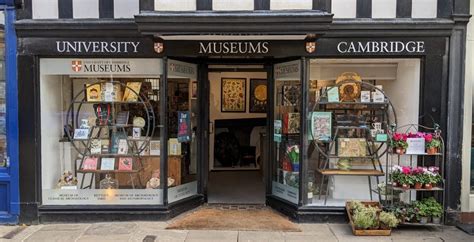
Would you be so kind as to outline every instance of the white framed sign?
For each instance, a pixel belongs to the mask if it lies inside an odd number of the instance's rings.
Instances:
[[[423,138],[407,138],[407,141],[408,147],[406,151],[406,154],[415,154],[413,155],[420,154],[425,154],[425,139]]]
[[[154,205],[163,204],[163,189],[42,189],[42,201],[43,205]]]

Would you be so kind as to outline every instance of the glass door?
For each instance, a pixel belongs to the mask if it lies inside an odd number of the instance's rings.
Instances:
[[[271,86],[273,95],[273,99],[270,105],[273,109],[272,119],[273,135],[271,142],[270,158],[272,182],[272,195],[294,204],[299,204],[299,196],[301,164],[301,142],[300,117],[302,108],[302,84],[301,80],[302,74],[302,61],[299,60],[287,62],[274,65],[274,81]]]
[[[197,65],[173,60],[167,60],[167,67],[166,100],[167,105],[165,113],[167,121],[167,138],[168,194],[168,203],[172,203],[197,194],[198,189],[197,180],[199,172],[198,159],[198,138],[199,116],[197,70]]]

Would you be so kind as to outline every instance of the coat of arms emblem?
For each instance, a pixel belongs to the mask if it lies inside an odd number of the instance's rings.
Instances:
[[[306,51],[311,54],[312,52],[313,54],[316,50],[316,42],[306,42]]]
[[[164,44],[161,42],[157,42],[155,43],[154,44],[154,49],[156,53],[161,54],[163,52],[164,48]]]
[[[71,67],[74,72],[80,72],[82,69],[82,61],[80,61],[74,60],[73,62],[72,60]]]

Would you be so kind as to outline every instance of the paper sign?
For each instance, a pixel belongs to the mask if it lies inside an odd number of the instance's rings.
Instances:
[[[407,138],[408,147],[406,151],[406,154],[425,154],[425,139],[423,138]]]

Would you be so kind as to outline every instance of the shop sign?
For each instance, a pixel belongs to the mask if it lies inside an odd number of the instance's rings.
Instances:
[[[272,188],[272,194],[276,196],[291,202],[295,204],[298,204],[298,198],[299,192],[297,188],[292,187],[288,185],[286,185],[273,181]]]
[[[162,68],[160,59],[104,59],[97,59],[69,58],[53,59],[48,58],[44,59],[41,59],[41,75],[103,75],[110,75],[112,74],[117,75],[152,75],[154,76],[162,74]]]
[[[276,81],[277,80],[299,80],[300,78],[300,62],[301,61],[298,60],[294,61],[278,64],[275,65],[274,73]]]
[[[390,54],[405,53],[417,53],[421,54],[425,53],[425,41],[340,41],[337,45],[337,51],[342,54],[349,53],[359,53],[364,54],[377,53],[381,54],[386,53]]]
[[[43,204],[46,205],[131,205],[129,204],[138,205],[152,205],[163,204],[163,193],[162,189],[46,189],[42,190]]]
[[[197,194],[197,181],[195,181],[186,184],[174,187],[169,188],[168,191],[168,202],[171,203],[191,196]]]
[[[269,52],[269,41],[210,41],[208,42],[199,42],[199,54],[218,55],[233,55],[238,54],[242,55],[257,54],[265,54]]]
[[[196,79],[197,77],[197,67],[196,65],[178,61],[173,60],[169,60],[168,63],[168,77],[175,78],[189,78]]]
[[[66,40],[62,41],[56,41],[56,51],[59,53],[69,53],[76,54],[81,53],[85,54],[108,53],[138,53],[138,48],[141,42],[135,41],[84,41],[74,40],[72,41]]]

